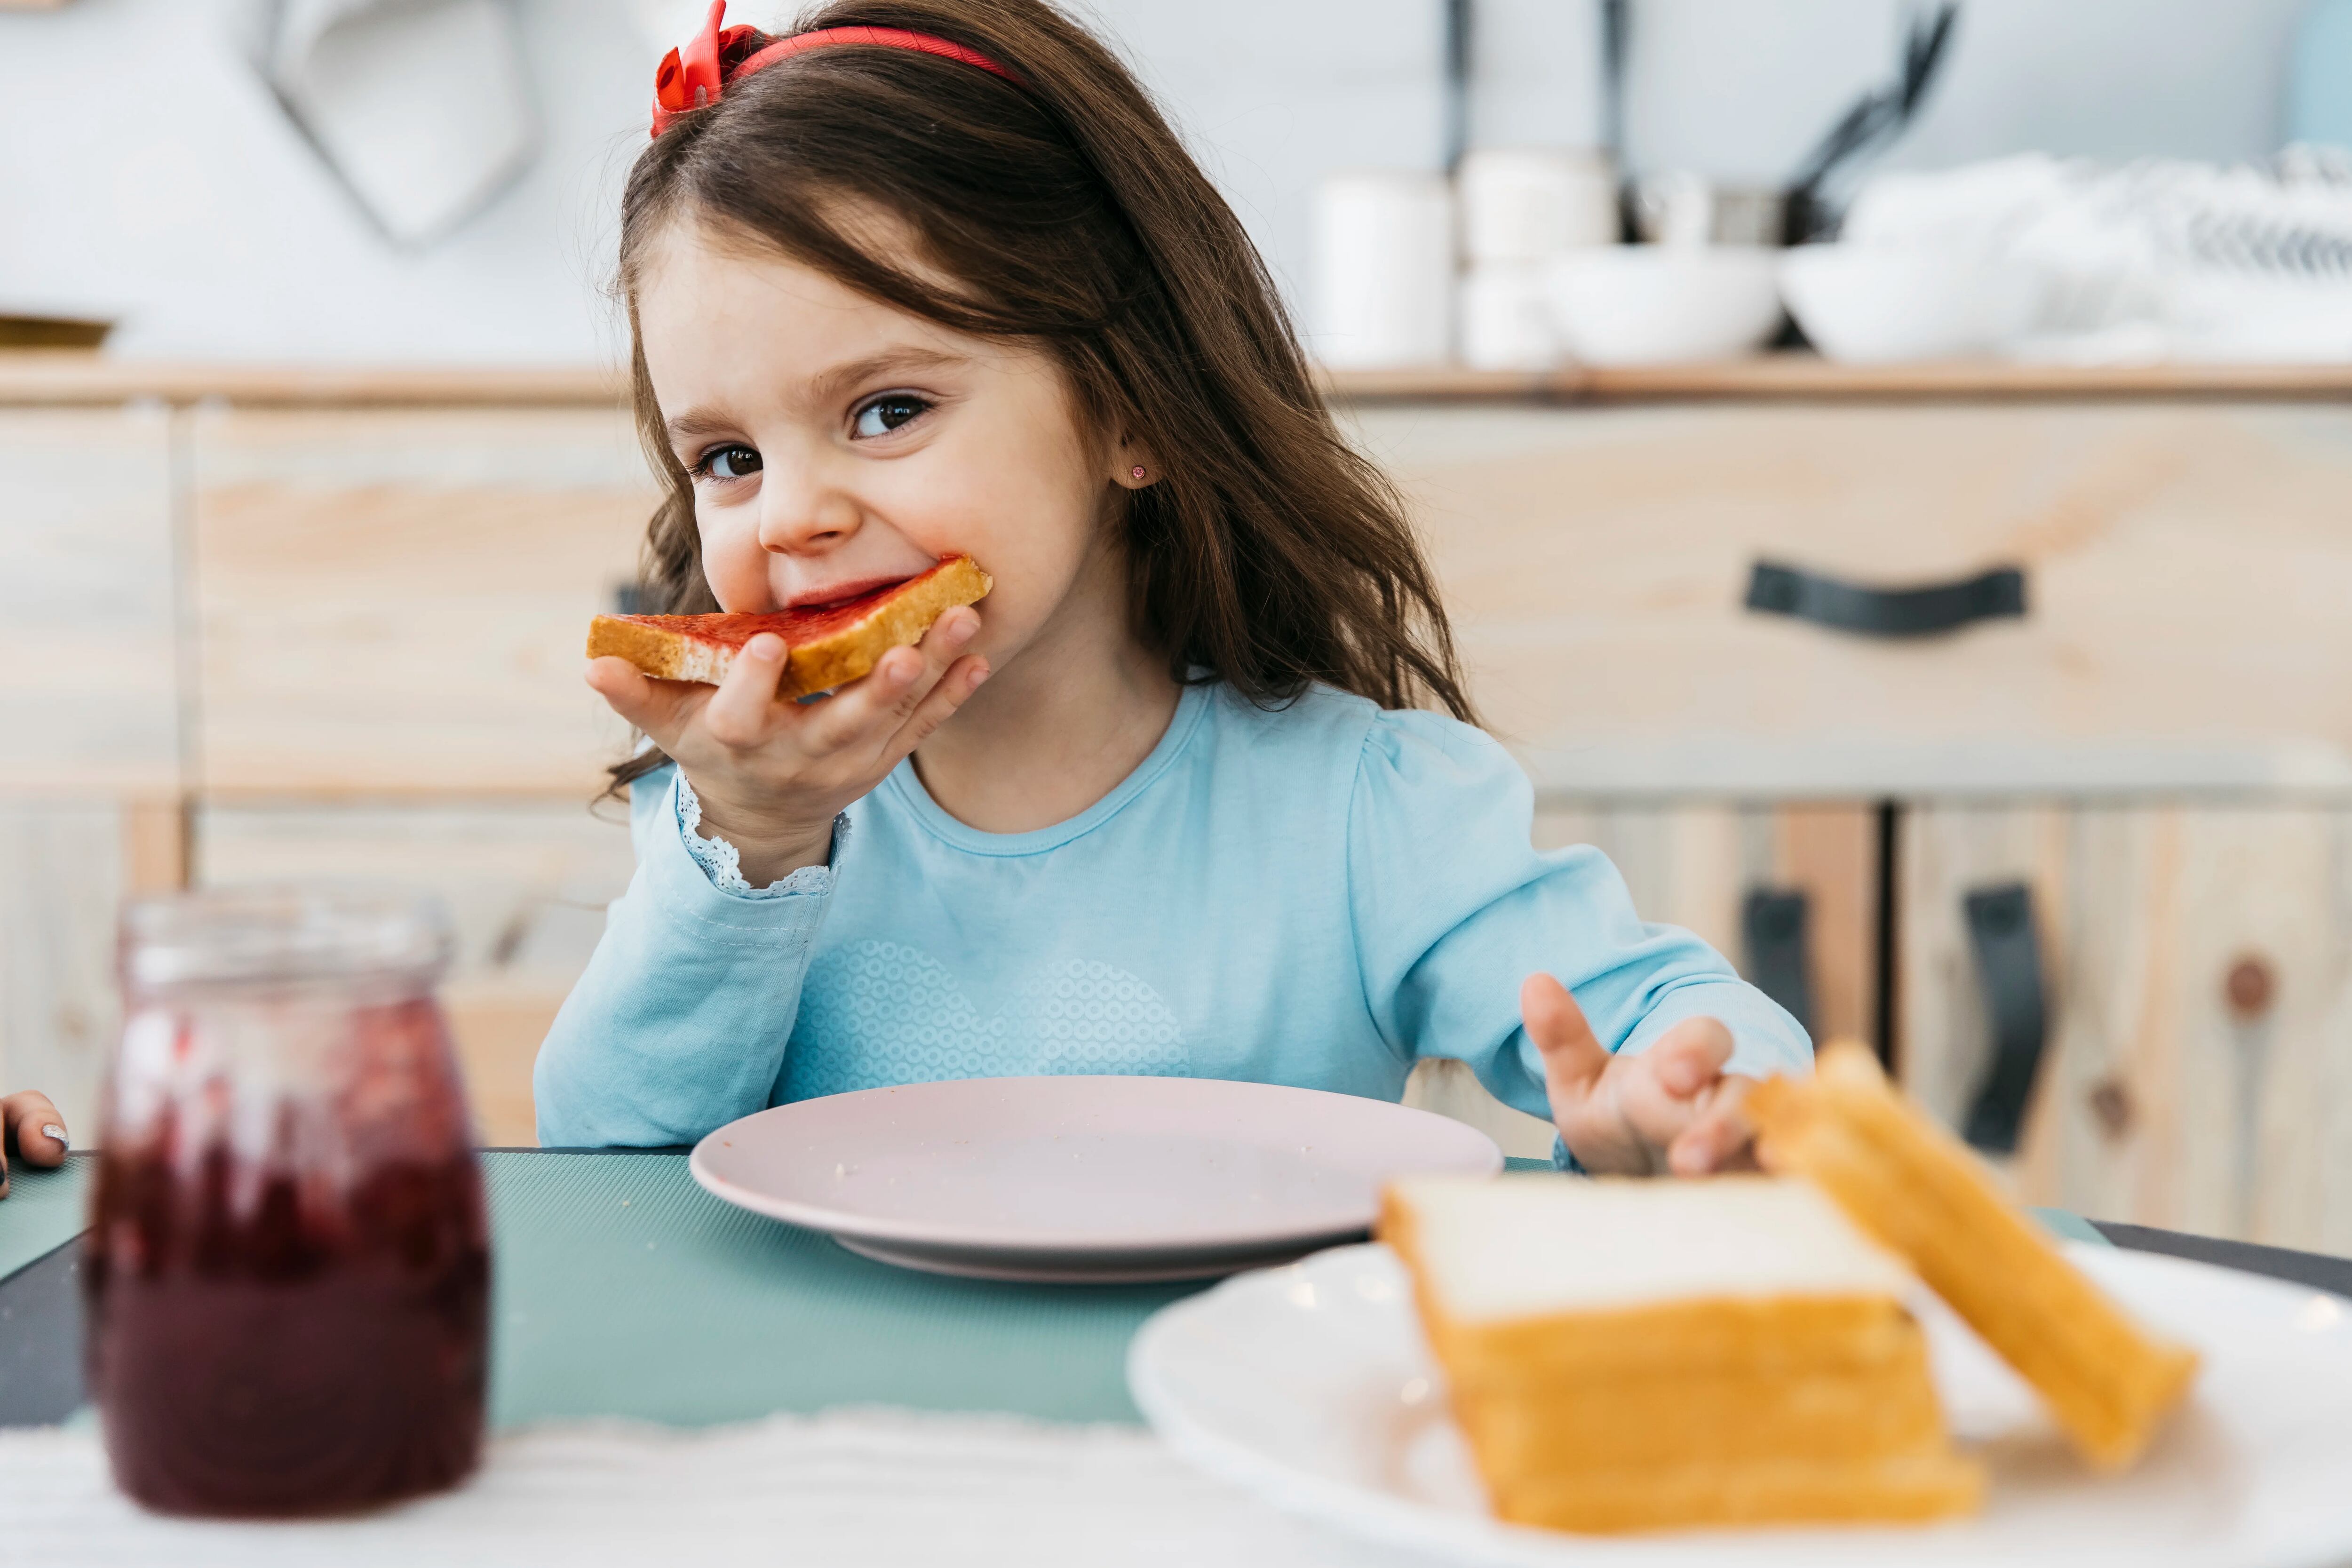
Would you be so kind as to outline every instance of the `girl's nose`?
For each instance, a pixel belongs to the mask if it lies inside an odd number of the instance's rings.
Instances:
[[[811,476],[795,479],[772,468],[762,474],[758,538],[762,549],[774,553],[794,553],[838,543],[856,532],[863,513],[852,496]]]

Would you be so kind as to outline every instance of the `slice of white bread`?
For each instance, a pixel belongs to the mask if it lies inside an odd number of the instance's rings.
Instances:
[[[1408,1265],[1423,1327],[1447,1379],[1453,1409],[1501,1518],[1555,1528],[1601,1531],[1772,1521],[1931,1519],[1974,1509],[1983,1491],[1981,1469],[1952,1454],[1930,1380],[1923,1335],[1901,1305],[1912,1276],[1806,1184],[1757,1177],[1641,1183],[1537,1175],[1497,1179],[1417,1178],[1394,1183],[1385,1194],[1379,1234]]]
[[[957,555],[905,582],[843,604],[763,614],[723,614],[695,616],[598,616],[592,622],[586,647],[588,658],[620,657],[654,678],[719,685],[743,646],[761,632],[779,635],[787,647],[787,668],[777,694],[791,699],[833,689],[866,675],[887,649],[917,642],[948,608],[975,602],[990,592],[993,581],[969,557]]]
[[[1807,1177],[1826,1191],[1858,1225],[1908,1260],[1926,1282],[2038,1392],[2084,1457],[2104,1470],[2123,1469],[2137,1457],[2192,1384],[2199,1360],[2193,1352],[2147,1334],[2066,1258],[2040,1228],[2011,1207],[1969,1149],[1892,1089],[1867,1047],[1847,1041],[1823,1047],[1811,1079],[1778,1078],[1759,1085],[1745,1102],[1767,1167]]]

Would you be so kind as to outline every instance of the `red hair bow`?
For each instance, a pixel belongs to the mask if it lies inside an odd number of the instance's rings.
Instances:
[[[809,49],[841,44],[858,44],[910,49],[976,67],[1020,86],[1020,79],[987,56],[942,37],[892,27],[856,26],[819,29],[785,37],[743,55],[742,47],[762,37],[751,26],[724,26],[725,0],[713,0],[701,32],[684,45],[670,51],[657,67],[651,135],[659,136],[677,115],[719,101],[725,83]]]

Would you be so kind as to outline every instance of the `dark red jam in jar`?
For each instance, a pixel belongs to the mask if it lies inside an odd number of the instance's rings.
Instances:
[[[108,1090],[91,1228],[83,1245],[89,1371],[117,1482],[142,1504],[174,1512],[267,1517],[357,1510],[452,1485],[476,1466],[484,1419],[489,1268],[485,1206],[459,1075],[433,987],[447,960],[446,923],[429,901],[366,889],[277,888],[197,893],[136,905],[125,915],[121,952],[126,1024]]]

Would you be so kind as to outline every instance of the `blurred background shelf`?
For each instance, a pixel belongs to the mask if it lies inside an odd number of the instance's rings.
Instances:
[[[1840,364],[1808,352],[1784,352],[1707,363],[1633,368],[1566,367],[1544,372],[1483,371],[1458,367],[1386,371],[1321,371],[1318,379],[1335,401],[1349,404],[1487,402],[1581,404],[1700,400],[2224,398],[2352,400],[2352,364],[2220,364],[2072,365],[1978,360],[1877,365]],[[73,350],[0,350],[0,405],[226,402],[244,406],[606,406],[626,403],[626,379],[614,372],[587,369],[231,365],[140,362]]]
[[[2352,365],[2202,364],[2079,366],[1978,360],[1877,365],[1840,364],[1809,353],[1791,351],[1709,363],[1629,368],[1567,368],[1546,372],[1449,370],[1325,373],[1324,383],[1336,399],[1352,403],[1430,402],[1463,400],[1591,404],[1717,399],[2042,399],[2200,397],[2352,399]]]

